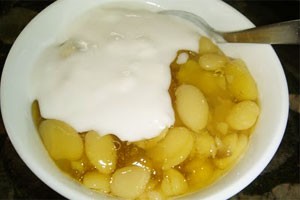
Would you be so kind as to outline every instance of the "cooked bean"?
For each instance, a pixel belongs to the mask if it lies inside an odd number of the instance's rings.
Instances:
[[[117,162],[117,150],[114,143],[114,137],[111,135],[105,135],[101,137],[99,134],[93,131],[91,131],[86,134],[85,139],[85,148],[86,154],[90,162],[96,167],[98,171],[105,174],[109,174],[113,172],[115,170]]]
[[[189,184],[190,185],[197,188],[200,188],[209,184],[209,183],[212,179],[214,172],[215,168],[212,162],[208,159],[196,157],[197,158],[195,158],[187,163],[184,167],[185,172],[186,170],[187,176],[187,180]]]
[[[164,172],[162,181],[161,186],[161,188],[164,194],[165,194],[168,196],[172,196],[179,195],[184,193],[188,190],[188,186],[187,182],[184,177],[180,172],[172,168],[165,171]]]
[[[248,138],[247,136],[243,134],[239,134],[237,143],[236,147],[234,151],[230,156],[223,158],[217,158],[213,160],[214,163],[218,168],[223,169],[229,169],[235,163],[236,163],[241,156],[243,154],[247,147],[248,142]]]
[[[204,69],[210,71],[214,71],[222,68],[226,66],[225,65],[228,59],[224,56],[218,54],[214,54],[210,53],[212,54],[205,54],[201,56],[200,57],[198,61],[200,66]]]
[[[215,140],[207,131],[203,131],[200,133],[196,134],[195,145],[196,150],[199,157],[207,158],[208,157],[213,157],[216,155],[217,149],[215,144]]]
[[[231,133],[222,137],[222,144],[220,148],[218,150],[218,157],[224,157],[231,156],[232,154],[235,150],[237,145],[238,139],[238,134],[236,133]]]
[[[39,132],[41,136],[43,142],[45,146],[52,158],[56,160],[61,159],[67,159],[72,161],[80,159],[83,153],[83,142],[81,138],[77,132],[70,126],[63,122],[58,120],[49,119],[41,122],[39,128]]]
[[[217,122],[215,126],[216,126],[216,130],[220,132],[222,135],[226,135],[228,131],[229,127],[227,123],[223,122]]]
[[[157,164],[163,168],[161,169],[168,169],[179,164],[185,160],[188,157],[192,150],[194,141],[193,133],[187,129],[183,127],[178,127],[176,128],[169,129],[169,130],[165,138],[159,142],[158,143],[158,144],[151,148],[147,150],[146,149],[146,154]]]
[[[206,126],[208,119],[209,112],[209,108],[205,97],[202,93],[197,87],[190,85],[182,84],[184,85],[179,86],[176,91],[175,93],[176,97],[176,108],[180,118],[185,125],[189,128],[196,132],[198,132]]]
[[[200,67],[199,63],[193,60],[188,60],[186,63],[181,66],[176,76],[177,79],[180,84],[190,84],[195,86],[201,90],[205,96],[224,96],[228,95],[226,89],[226,80],[224,75],[205,70]]]
[[[134,144],[143,149],[147,149],[151,148],[157,144],[157,142],[158,142],[163,139],[166,135],[168,131],[167,127],[166,129],[165,129],[157,136],[151,139],[142,140],[140,141],[134,142]]]
[[[230,111],[227,117],[227,122],[233,129],[238,130],[243,130],[251,128],[255,123],[257,119],[260,112],[260,110],[258,106],[255,102],[251,101],[243,101],[234,105]]]
[[[91,189],[94,189],[105,193],[109,193],[110,191],[110,181],[111,177],[110,176],[105,174],[101,174],[100,172],[96,171],[92,171],[86,173],[83,178],[83,185]]]
[[[150,171],[146,170],[145,168],[141,168],[136,166],[129,166],[127,167],[121,168],[116,170],[114,174],[112,175],[111,186],[111,190],[113,194],[119,197],[125,198],[128,199],[132,199],[136,198],[143,193],[149,181],[151,176]]]
[[[204,36],[202,36],[199,41],[199,54],[201,55],[209,53],[217,53],[221,55],[224,53],[219,49],[219,47],[213,43],[210,39]]]

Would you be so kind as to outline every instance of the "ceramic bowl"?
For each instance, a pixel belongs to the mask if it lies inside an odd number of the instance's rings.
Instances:
[[[14,147],[27,166],[44,182],[54,190],[69,199],[110,199],[85,187],[63,174],[56,166],[48,155],[33,124],[30,111],[31,101],[28,95],[30,88],[28,83],[32,67],[42,49],[54,42],[57,34],[73,20],[84,12],[98,5],[114,1],[116,0],[78,0],[75,4],[73,0],[56,1],[44,10],[31,21],[18,37],[10,51],[4,66],[1,83],[1,109],[5,127]],[[247,64],[249,69],[257,83],[260,95],[261,113],[247,151],[242,159],[228,174],[212,185],[200,191],[183,198],[194,199],[227,199],[240,191],[253,181],[263,170],[276,152],[284,133],[288,115],[288,91],[286,79],[279,59],[270,45],[246,44],[220,44],[227,55],[237,58],[242,58]],[[132,2],[142,3],[154,10],[165,9],[182,9],[200,15],[213,27],[219,30],[227,31],[253,27],[254,25],[245,17],[230,6],[219,0],[174,0],[170,1],[164,0],[132,0]]]

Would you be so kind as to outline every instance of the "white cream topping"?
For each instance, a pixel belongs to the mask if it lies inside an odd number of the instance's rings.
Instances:
[[[38,100],[43,117],[62,120],[81,132],[92,130],[96,131],[101,135],[112,133],[118,136],[121,140],[134,141],[156,137],[164,128],[172,126],[174,122],[174,114],[170,97],[168,91],[171,79],[169,66],[179,49],[189,49],[197,51],[200,34],[190,25],[174,19],[174,18],[144,10],[133,10],[122,8],[98,8],[87,13],[67,28],[58,40],[63,41],[69,39],[80,40],[79,49],[65,58],[60,55],[59,45],[52,46],[45,50],[34,68],[32,77],[33,97]]]

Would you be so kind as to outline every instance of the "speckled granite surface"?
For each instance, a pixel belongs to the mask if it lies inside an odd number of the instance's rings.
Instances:
[[[287,128],[282,142],[276,154],[272,160],[262,173],[251,184],[238,194],[231,198],[233,200],[295,200],[300,200],[300,181],[299,143],[300,139],[299,128],[300,99],[299,96],[300,77],[299,68],[299,46],[295,45],[273,46],[282,63],[288,82],[290,97],[290,110]],[[0,199],[65,199],[48,187],[35,176],[26,166],[16,153],[5,131],[2,120],[0,120]],[[0,0],[0,66],[2,70],[7,55],[15,39],[26,24],[39,12],[53,1],[41,0],[23,1],[25,0]],[[246,16],[256,25],[260,25],[299,18],[299,1],[257,0],[226,0],[226,2],[238,10]]]

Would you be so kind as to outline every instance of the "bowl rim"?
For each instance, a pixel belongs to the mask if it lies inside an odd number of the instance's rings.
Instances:
[[[56,9],[57,6],[61,6],[64,2],[71,2],[71,0],[67,0],[63,1],[57,1],[53,3],[46,8],[42,11],[26,26],[17,39],[13,45],[8,55],[5,63],[3,69],[1,80],[1,110],[5,127],[7,131],[9,137],[12,143],[18,154],[21,158],[35,175],[50,187],[59,193],[66,197],[73,199],[77,199],[79,196],[83,198],[87,196],[81,194],[78,190],[74,194],[74,190],[67,187],[62,183],[56,181],[54,185],[52,182],[53,180],[48,178],[47,172],[41,170],[37,163],[31,162],[30,156],[22,153],[22,148],[17,144],[16,139],[14,133],[14,129],[7,117],[7,112],[10,112],[7,110],[6,101],[7,90],[4,86],[8,84],[6,84],[8,76],[7,75],[7,69],[9,65],[9,60],[13,58],[13,53],[18,47],[19,40],[22,40],[22,35],[26,32],[31,29],[40,18],[42,16],[47,14],[48,10],[52,9]],[[206,198],[209,199],[224,199],[228,198],[232,196],[240,191],[248,185],[260,174],[270,161],[276,152],[278,148],[283,137],[287,122],[289,109],[288,108],[289,104],[288,97],[288,89],[283,69],[277,56],[278,65],[280,65],[282,69],[279,69],[281,77],[280,78],[281,80],[285,80],[285,84],[283,84],[281,89],[282,93],[280,95],[284,98],[281,105],[284,110],[282,110],[282,119],[277,125],[278,129],[278,133],[274,139],[272,145],[267,147],[266,155],[260,159],[260,163],[259,167],[252,168],[252,173],[247,174],[242,177],[234,186],[233,183],[230,187],[223,190],[230,191],[225,194],[219,191],[212,196],[212,198]],[[240,16],[241,20],[244,20],[245,23],[249,28],[255,26],[247,18],[229,5],[222,1],[218,0],[214,0],[214,2],[222,5],[229,8],[234,12]],[[151,0],[150,2],[158,5],[165,0]],[[110,2],[110,0],[100,0],[94,2]],[[269,45],[270,50],[276,55],[276,54],[273,48]],[[146,2],[146,0],[141,0],[137,2]],[[194,2],[196,0],[190,0],[190,2]],[[253,173],[257,175],[253,177]],[[190,196],[193,197],[194,193]],[[203,3],[206,0],[202,0]]]

